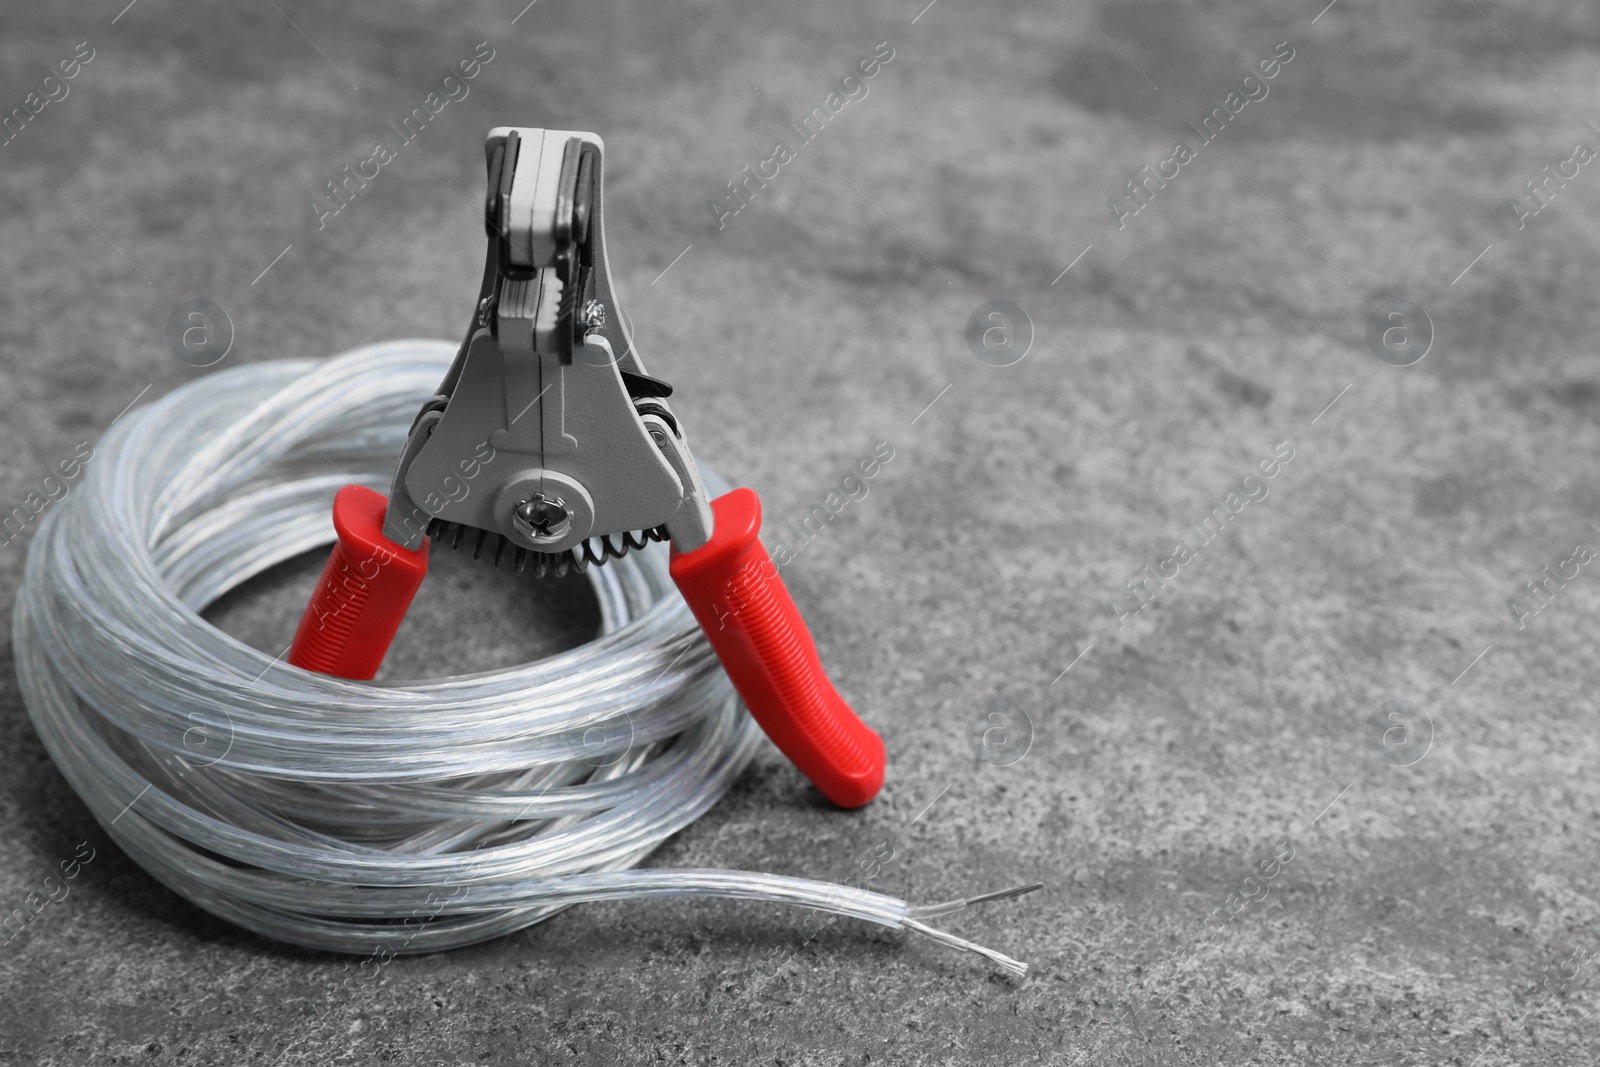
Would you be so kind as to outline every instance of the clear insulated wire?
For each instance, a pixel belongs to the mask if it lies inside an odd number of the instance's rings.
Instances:
[[[728,789],[763,741],[669,578],[666,545],[653,545],[586,572],[601,606],[602,632],[589,643],[538,662],[479,674],[395,683],[349,681],[305,672],[233,639],[199,617],[206,605],[268,567],[332,541],[331,496],[347,482],[384,491],[414,414],[444,375],[456,347],[443,341],[404,341],[364,347],[329,360],[263,362],[209,375],[119,419],[100,442],[82,484],[44,520],[32,544],[14,615],[14,646],[21,689],[36,729],[52,758],[110,836],[153,876],[202,908],[261,934],[310,947],[350,952],[425,952],[478,942],[536,923],[577,902],[695,894],[797,905],[915,932],[975,952],[1020,975],[1023,964],[927,927],[898,898],[836,884],[742,871],[635,869],[657,846],[707,811]]]

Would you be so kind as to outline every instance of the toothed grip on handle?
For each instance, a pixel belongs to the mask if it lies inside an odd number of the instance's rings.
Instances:
[[[863,723],[828,680],[809,631],[758,537],[761,516],[759,499],[752,490],[740,488],[712,501],[714,524],[710,542],[685,554],[674,548],[669,571],[750,712],[774,743],[833,803],[846,808],[862,807],[878,793],[884,778],[886,756],[881,738]]]
[[[287,661],[304,669],[345,678],[364,680],[373,678],[426,573],[429,543],[425,538],[420,548],[413,551],[386,539],[381,532],[388,500],[381,494],[360,485],[347,485],[336,494],[333,517],[337,540],[295,636]]]

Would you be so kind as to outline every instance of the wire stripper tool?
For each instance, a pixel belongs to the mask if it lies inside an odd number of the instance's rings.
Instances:
[[[753,717],[784,754],[835,804],[853,809],[871,801],[883,783],[886,749],[829,682],[805,623],[758,537],[762,512],[756,493],[743,487],[710,501],[670,401],[672,385],[649,375],[617,309],[602,227],[603,141],[592,133],[501,126],[487,136],[486,258],[481,292],[464,342],[436,394],[423,404],[408,434],[388,498],[362,486],[346,486],[334,501],[336,544],[290,650],[291,664],[347,678],[372,678],[425,573],[430,543],[470,539],[473,553],[542,577],[601,564],[655,541],[671,541],[670,574]]]

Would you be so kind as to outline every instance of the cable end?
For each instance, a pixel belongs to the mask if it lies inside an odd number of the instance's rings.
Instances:
[[[996,902],[1016,898],[1040,890],[1045,887],[1043,882],[1034,882],[974,897],[966,898],[965,905],[970,906],[983,903]]]
[[[1022,896],[1044,888],[1044,883],[1034,882],[968,898],[960,898],[935,904],[912,907],[908,909],[908,915],[914,918],[925,919],[936,918],[962,910],[973,905],[1006,900]]]
[[[976,954],[986,959],[1008,973],[1020,979],[1026,977],[1029,969],[1027,964],[995,950],[926,925],[916,920],[908,918],[901,922],[905,928],[928,937],[942,944]]]

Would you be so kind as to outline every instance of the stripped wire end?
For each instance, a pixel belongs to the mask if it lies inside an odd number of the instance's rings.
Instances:
[[[997,951],[926,925],[922,920],[934,918],[963,910],[972,905],[1013,899],[1044,888],[1043,883],[1035,882],[969,898],[962,898],[931,905],[908,907],[902,926],[914,932],[919,933],[948,946],[975,953],[989,960],[1005,971],[1019,978],[1026,978],[1029,965]]]
[[[1035,882],[969,898],[961,898],[936,904],[908,907],[907,916],[917,919],[932,919],[963,910],[968,907],[979,904],[1009,900],[1045,888],[1043,883]]]
[[[975,953],[987,959],[1005,971],[1019,978],[1025,978],[1028,972],[1028,965],[993,949],[928,926],[914,919],[907,918],[902,921],[903,928],[922,934],[942,944],[955,948]]]

